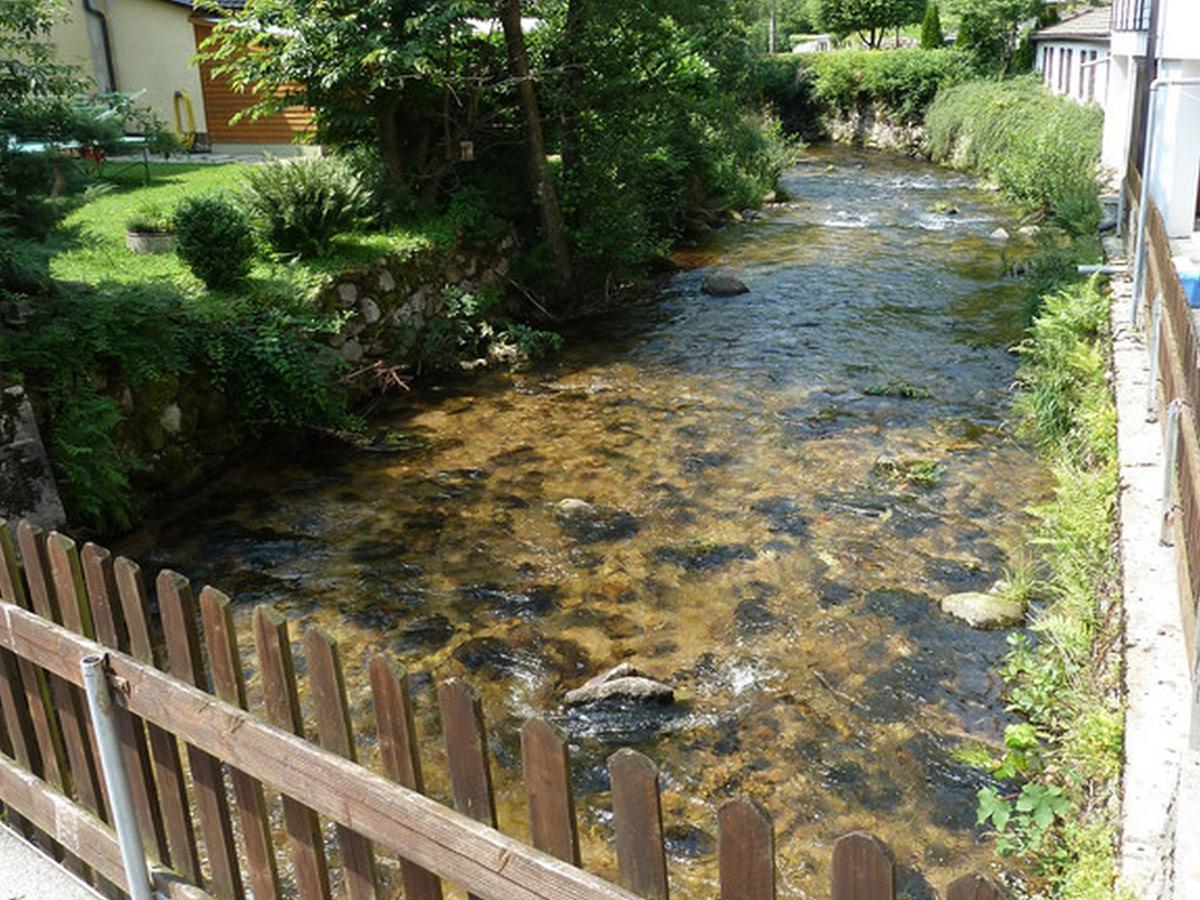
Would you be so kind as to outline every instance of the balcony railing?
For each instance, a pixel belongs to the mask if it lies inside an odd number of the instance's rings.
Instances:
[[[1111,24],[1113,32],[1122,31],[1144,31],[1149,28],[1151,0],[1115,0],[1112,7]]]

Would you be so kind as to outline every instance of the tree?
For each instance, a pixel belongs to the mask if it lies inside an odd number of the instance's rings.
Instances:
[[[937,0],[930,0],[922,23],[921,36],[921,48],[926,49],[937,49],[945,46],[945,38],[942,28]]]
[[[1043,0],[957,0],[956,9],[960,17],[960,25],[955,46],[970,53],[980,71],[1005,72],[1010,71],[1019,40],[1022,23],[1037,16],[1043,8]]]
[[[924,13],[926,0],[816,0],[819,23],[823,29],[842,37],[857,32],[868,47],[874,49],[880,47],[888,30],[920,21]]]
[[[570,283],[572,275],[571,259],[556,188],[548,167],[540,112],[528,61],[521,21],[520,0],[502,0],[500,13],[506,40],[511,69],[517,84],[517,91],[527,134],[527,155],[529,174],[540,211],[545,241],[553,257],[559,285],[565,287]]]

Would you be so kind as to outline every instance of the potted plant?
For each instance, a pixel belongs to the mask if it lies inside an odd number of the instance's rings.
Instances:
[[[140,254],[154,254],[169,253],[174,250],[175,239],[170,215],[160,204],[146,203],[136,208],[125,223],[127,248],[131,251]]]

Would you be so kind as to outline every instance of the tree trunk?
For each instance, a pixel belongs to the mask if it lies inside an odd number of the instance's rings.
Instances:
[[[585,13],[583,7],[585,0],[568,0],[566,15],[564,40],[565,50],[561,118],[562,138],[563,184],[569,186],[576,183],[579,169],[581,165],[579,105],[582,101],[579,91],[581,79],[581,62],[579,52],[583,38],[582,32]]]
[[[777,38],[777,0],[769,0],[768,48],[768,52],[771,54],[776,54]]]
[[[534,87],[530,74],[521,21],[520,0],[501,0],[500,14],[506,40],[511,69],[517,84],[518,97],[527,132],[527,153],[530,176],[539,205],[545,239],[553,258],[560,287],[570,283],[572,276],[571,260],[558,196],[547,165],[541,119]]]

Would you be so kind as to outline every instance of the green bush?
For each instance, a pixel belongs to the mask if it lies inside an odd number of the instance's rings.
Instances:
[[[772,105],[786,124],[794,126],[797,116],[810,115],[812,106],[824,112],[846,113],[879,102],[894,117],[904,122],[919,122],[940,88],[965,82],[973,73],[967,56],[952,49],[923,49],[903,48],[889,51],[861,51],[851,50],[800,55],[794,59],[776,59],[765,61],[758,68],[758,85],[763,98]]]
[[[365,223],[371,199],[365,187],[350,166],[334,158],[306,158],[288,161],[274,160],[249,169],[245,177],[247,188],[247,204],[255,222],[267,243],[279,254],[294,258],[317,257],[326,251],[334,235],[354,230]]]
[[[921,49],[938,49],[945,46],[945,37],[943,32],[938,4],[935,0],[931,0],[927,7],[921,28]]]
[[[163,204],[152,202],[146,202],[136,206],[125,221],[125,227],[127,231],[138,232],[160,233],[173,231],[173,225],[170,213]]]
[[[173,216],[176,238],[176,252],[194,274],[210,289],[226,289],[236,286],[249,273],[255,250],[250,222],[245,212],[222,194],[216,193],[186,198],[175,209]]]
[[[929,153],[935,161],[947,162],[994,180],[1006,196],[1030,209],[1052,215],[1072,233],[1087,234],[1099,222],[1099,163],[1103,112],[1099,108],[1082,106],[1068,99],[1049,95],[1036,77],[1029,76],[1003,81],[974,81],[941,91],[925,117]]]

